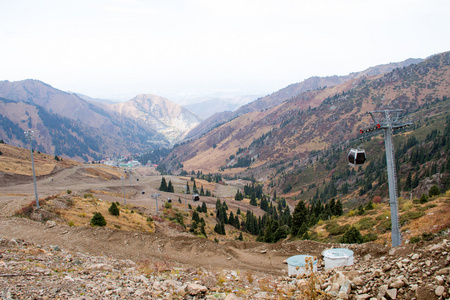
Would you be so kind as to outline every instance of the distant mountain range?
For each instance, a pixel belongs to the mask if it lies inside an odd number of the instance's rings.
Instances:
[[[251,112],[268,109],[305,92],[335,86],[351,80],[365,76],[371,76],[386,73],[398,68],[404,67],[421,62],[424,59],[408,59],[404,61],[396,63],[391,63],[372,67],[360,72],[356,72],[343,76],[312,77],[298,83],[292,84],[271,94],[251,102],[233,111],[225,111],[217,113],[203,121],[200,125],[188,133],[186,139],[194,139],[199,137],[219,125],[227,122],[241,115]]]
[[[200,118],[172,102],[162,97],[147,95],[140,95],[135,98],[123,103],[104,103],[97,101],[88,101],[73,93],[69,93],[58,90],[45,83],[35,80],[26,80],[16,82],[0,81],[0,138],[7,143],[18,146],[25,146],[24,131],[31,130],[35,131],[37,145],[36,149],[49,153],[72,158],[82,161],[96,160],[104,157],[143,152],[154,148],[165,147],[170,147],[172,143],[181,140],[189,129],[200,123]]]
[[[0,138],[6,142],[16,146],[25,146],[26,142],[23,133],[26,129],[36,131],[36,149],[49,153],[82,161],[97,160],[105,157],[144,152],[161,147],[170,147],[175,144],[195,140],[205,135],[209,138],[208,147],[222,143],[224,138],[231,134],[238,137],[246,126],[240,117],[244,116],[256,123],[259,117],[280,109],[285,102],[299,101],[297,109],[319,106],[324,96],[314,97],[317,93],[328,95],[338,90],[332,88],[349,82],[348,89],[358,85],[364,79],[422,61],[418,59],[411,59],[406,61],[374,67],[358,73],[352,73],[346,76],[312,77],[302,82],[290,85],[272,94],[251,102],[236,109],[237,104],[249,102],[249,98],[239,99],[211,99],[198,105],[190,105],[191,110],[199,112],[202,117],[162,97],[155,95],[139,95],[125,102],[116,102],[58,90],[47,84],[36,80],[26,80],[14,82],[0,81]],[[271,115],[265,117],[265,123],[276,124],[285,117]],[[211,131],[225,123],[235,124],[229,127],[230,133]],[[258,126],[256,133],[266,132],[272,127]],[[207,116],[215,112],[219,108],[225,110],[203,120]],[[198,154],[199,148],[191,150],[190,156]],[[244,144],[232,142],[238,148]],[[181,155],[177,161],[186,157]]]

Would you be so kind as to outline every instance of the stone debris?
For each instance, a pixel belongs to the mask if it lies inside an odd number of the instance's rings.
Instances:
[[[324,271],[324,264],[319,262],[318,271],[313,274],[303,274],[296,277],[276,276],[240,272],[235,270],[211,271],[204,268],[195,268],[161,267],[158,263],[138,262],[69,251],[56,245],[43,246],[16,239],[0,239],[0,299],[201,299],[355,299],[381,300],[396,299],[450,299],[450,242],[444,239],[423,247],[417,247],[412,254],[397,249],[385,257],[377,257],[373,253],[370,259],[359,259],[357,264]]]

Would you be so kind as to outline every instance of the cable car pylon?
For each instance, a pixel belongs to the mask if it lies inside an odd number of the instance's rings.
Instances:
[[[403,111],[402,109],[390,109],[392,110],[371,111],[365,112],[370,115],[373,121],[373,124],[359,131],[363,134],[363,133],[375,130],[384,130],[384,139],[385,145],[388,176],[389,196],[390,200],[391,220],[391,235],[392,247],[398,247],[401,243],[400,225],[398,221],[398,212],[397,189],[397,178],[395,170],[394,149],[392,141],[392,132],[397,129],[400,129],[406,126],[413,125],[412,121],[404,122],[399,121],[399,113]],[[378,123],[374,116],[375,113],[380,113],[384,114],[384,120]],[[396,113],[396,116],[391,116],[390,113]]]

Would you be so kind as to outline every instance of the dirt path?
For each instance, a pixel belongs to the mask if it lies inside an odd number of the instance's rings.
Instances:
[[[173,266],[194,267],[202,267],[214,270],[232,269],[247,272],[276,275],[286,275],[288,266],[282,262],[292,255],[307,254],[320,257],[323,250],[332,246],[310,241],[284,242],[273,244],[231,241],[217,243],[207,239],[195,237],[187,233],[181,233],[169,228],[161,228],[154,233],[129,232],[105,228],[81,227],[71,227],[59,224],[50,228],[44,223],[11,216],[19,209],[34,200],[34,187],[31,177],[27,183],[21,177],[20,184],[0,187],[0,237],[12,239],[21,239],[44,245],[56,245],[76,251],[138,261],[163,262]],[[92,166],[81,165],[38,179],[38,191],[41,196],[55,195],[69,189],[76,193],[81,194],[91,190],[101,191],[96,197],[103,198],[103,201],[116,201],[123,202],[122,181],[117,177],[107,180],[85,174],[87,168]],[[142,176],[130,186],[128,180],[125,189],[127,204],[144,206],[151,212],[156,211],[155,201],[149,196],[153,193],[161,193],[159,206],[170,197],[179,206],[184,208],[184,194],[157,192],[161,176]],[[356,248],[355,255],[370,253],[374,255],[383,251],[382,246],[363,246],[368,249]],[[229,207],[234,208],[239,206],[241,210],[246,209],[248,204],[229,199]],[[201,197],[210,209],[215,209],[216,197]],[[199,202],[193,203],[191,198],[187,200],[194,208]],[[235,193],[235,189],[231,187],[230,192]],[[178,203],[178,197],[182,200],[182,204]]]

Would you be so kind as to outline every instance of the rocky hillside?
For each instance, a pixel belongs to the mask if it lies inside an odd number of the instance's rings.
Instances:
[[[187,139],[193,139],[201,136],[216,127],[246,113],[254,112],[262,110],[266,110],[278,105],[290,99],[298,96],[308,91],[312,91],[325,88],[339,85],[351,80],[357,79],[363,77],[372,76],[387,73],[397,68],[402,68],[414,64],[420,63],[423,59],[410,59],[397,63],[393,63],[371,67],[363,71],[353,73],[343,76],[312,77],[298,83],[292,84],[278,91],[247,104],[232,112],[226,111],[216,114],[202,122],[199,126],[194,129],[187,135]]]
[[[176,298],[192,299],[320,299],[447,299],[450,295],[450,244],[448,240],[439,240],[414,246],[407,246],[388,249],[366,245],[350,246],[354,253],[354,265],[331,269],[324,271],[324,264],[320,262],[316,273],[308,271],[296,277],[274,276],[267,274],[257,274],[231,269],[215,270],[209,267],[204,268],[182,267],[167,261],[133,261],[133,259],[118,259],[112,256],[97,256],[86,253],[72,251],[56,245],[38,245],[19,239],[0,238],[0,282],[2,287],[0,297],[4,299],[29,298],[39,296],[51,298],[65,297],[70,298],[136,299]],[[56,225],[48,221],[47,226],[52,227]]]

